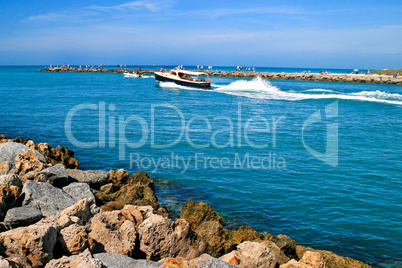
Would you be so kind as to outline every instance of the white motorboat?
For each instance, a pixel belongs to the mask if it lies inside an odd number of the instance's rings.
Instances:
[[[177,68],[170,71],[155,71],[154,73],[156,81],[165,82],[171,82],[175,83],[179,85],[192,87],[206,89],[210,89],[211,80],[206,73],[200,72],[190,71],[178,69]]]

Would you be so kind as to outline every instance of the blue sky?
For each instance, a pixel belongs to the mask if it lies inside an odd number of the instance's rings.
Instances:
[[[402,1],[316,1],[312,0],[298,1],[255,1],[251,0],[211,1],[154,0],[124,1],[81,0],[61,1],[15,0],[17,1],[0,1],[0,65],[45,64],[137,64],[146,65],[154,63],[160,65],[223,65],[227,66],[240,65],[250,66],[332,68],[402,68]]]

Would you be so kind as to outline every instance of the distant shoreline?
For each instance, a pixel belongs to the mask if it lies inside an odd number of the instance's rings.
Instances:
[[[402,77],[398,75],[395,79],[392,75],[364,74],[350,74],[328,73],[330,74],[322,73],[304,73],[266,72],[232,71],[209,71],[207,70],[203,72],[212,77],[223,77],[246,78],[252,78],[259,76],[265,79],[282,80],[314,81],[335,82],[360,83],[383,84],[402,85]],[[116,69],[94,68],[57,67],[48,67],[40,71],[47,72],[72,72],[95,73],[117,73],[134,72],[139,69]],[[153,74],[157,69],[144,69],[140,70],[145,74]]]

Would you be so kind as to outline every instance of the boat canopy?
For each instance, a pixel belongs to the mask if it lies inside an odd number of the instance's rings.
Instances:
[[[207,74],[203,72],[190,71],[186,70],[173,70],[179,73],[180,73],[196,76],[207,76]]]

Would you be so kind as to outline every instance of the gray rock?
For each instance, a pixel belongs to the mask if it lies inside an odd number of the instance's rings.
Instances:
[[[94,254],[94,258],[99,260],[108,268],[128,268],[126,267],[135,268],[158,268],[162,267],[162,264],[148,260],[141,259],[139,260],[133,259],[127,256],[123,255],[114,254],[106,253],[100,253],[98,254]]]
[[[63,164],[57,164],[55,165],[50,167],[42,170],[40,173],[46,176],[47,180],[51,181],[52,184],[58,186],[64,186],[68,184],[68,175],[65,168]]]
[[[199,266],[197,267],[202,268],[239,268],[242,266],[238,266],[221,260],[216,258],[211,258],[203,263]]]
[[[16,227],[27,226],[35,223],[39,221],[43,216],[41,210],[37,208],[29,207],[17,207],[9,210],[7,212],[6,216],[4,220],[4,223],[9,225],[15,228]]]
[[[90,191],[88,185],[80,183],[75,183],[69,187],[62,188],[66,190],[66,191],[55,187],[47,182],[36,182],[28,180],[24,185],[22,190],[22,194],[24,194],[24,198],[22,206],[39,208],[44,216],[49,217],[53,217],[58,215],[62,211],[68,207],[72,206],[78,201],[89,197],[94,198],[93,194]]]
[[[14,167],[15,165],[15,159],[17,155],[26,151],[29,151],[31,148],[20,143],[12,142],[6,142],[8,143],[4,143],[0,144],[0,163],[4,162],[5,161],[9,161]],[[45,157],[36,150],[35,151],[35,152],[38,156],[41,162],[47,163]]]
[[[89,184],[91,188],[100,188],[100,186],[104,185],[108,180],[109,176],[108,172],[99,170],[89,170],[85,171],[76,169],[66,169],[67,173],[70,178],[79,182],[87,183]]]
[[[88,198],[93,198],[91,199],[95,200],[95,196],[94,195],[90,189],[89,185],[85,183],[80,183],[74,182],[76,183],[72,183],[67,186],[66,186],[61,189],[72,197],[77,201]]]
[[[13,186],[22,187],[22,183],[20,177],[19,179],[18,175],[0,175],[0,186]]]

